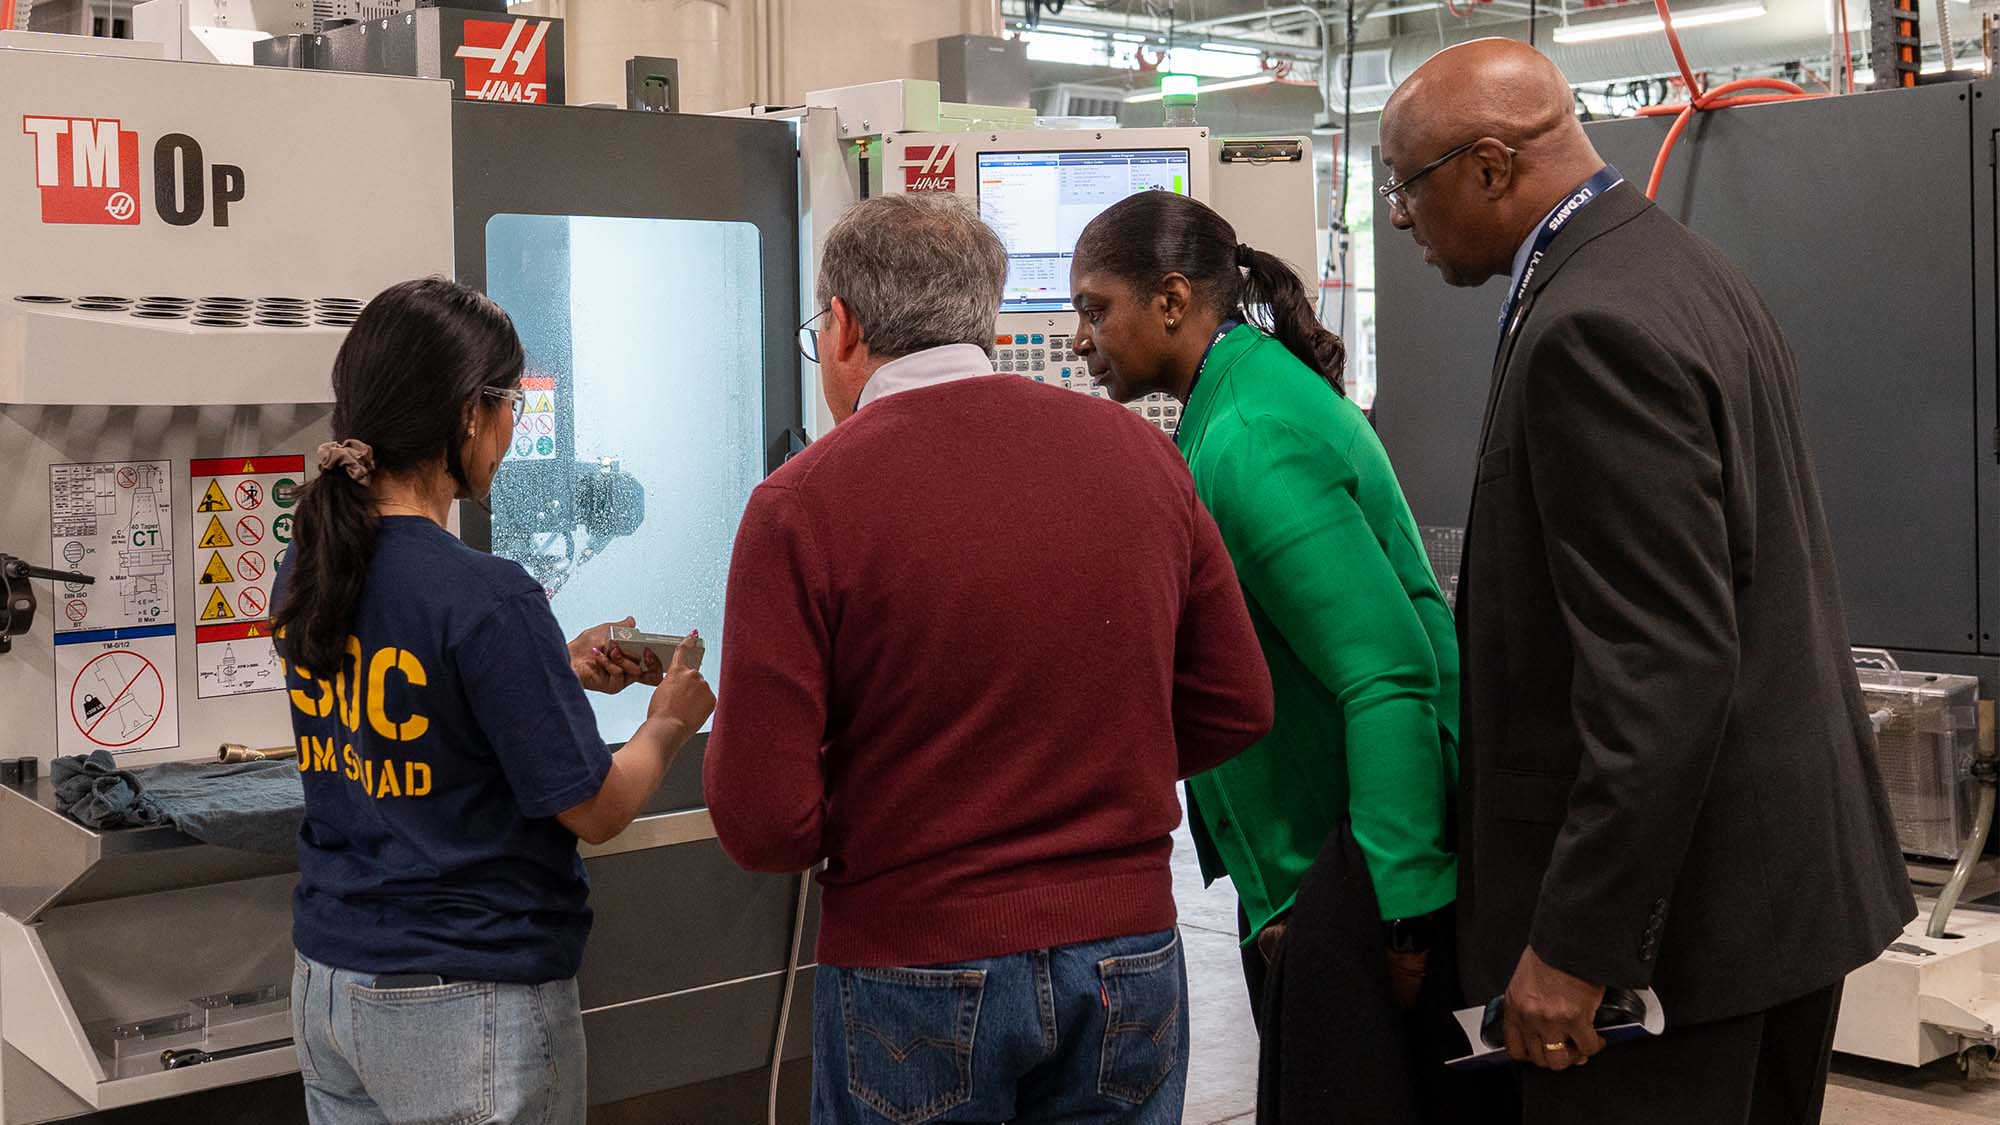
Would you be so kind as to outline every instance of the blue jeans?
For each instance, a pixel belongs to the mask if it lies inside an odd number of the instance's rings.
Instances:
[[[944,966],[851,970],[821,964],[815,977],[814,1125],[917,1125],[928,1122],[1062,1122],[1068,1125],[1180,1125],[1185,1091],[1189,1030],[1185,963],[1177,932],[1165,931]]]
[[[585,1047],[576,982],[571,979],[536,986],[470,982],[404,989],[376,990],[373,975],[334,969],[298,955],[292,988],[292,1020],[309,1118],[313,1125],[580,1125],[585,1119]]]

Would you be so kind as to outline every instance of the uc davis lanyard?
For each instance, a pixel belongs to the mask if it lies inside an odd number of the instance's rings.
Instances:
[[[1514,316],[1533,279],[1548,248],[1575,215],[1610,189],[1625,181],[1614,167],[1606,165],[1582,184],[1578,189],[1551,213],[1536,233],[1521,276],[1510,291],[1499,318],[1502,346],[1511,327]]]
[[[1211,340],[1197,369],[1195,379],[1190,383],[1187,402],[1192,402],[1195,388],[1198,387],[1201,377],[1205,372],[1206,365],[1215,347],[1221,343],[1226,336],[1240,326],[1243,322],[1230,317],[1221,323]]]

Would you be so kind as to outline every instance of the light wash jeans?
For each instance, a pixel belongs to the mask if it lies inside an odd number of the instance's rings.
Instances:
[[[376,990],[373,975],[337,970],[298,955],[292,985],[292,1021],[310,1122],[318,1125],[581,1125],[585,1119],[585,1044],[575,979],[534,986],[470,982],[406,989]]]
[[[1177,932],[1165,931],[942,966],[878,969],[818,968],[815,980],[813,1125],[923,1125],[927,1123],[1011,1121],[1017,1125],[1181,1125],[1189,1048],[1186,970]]]

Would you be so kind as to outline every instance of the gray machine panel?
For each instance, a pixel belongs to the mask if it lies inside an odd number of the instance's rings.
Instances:
[[[589,1047],[587,1087],[593,1107],[638,1101],[651,1113],[638,1119],[656,1121],[764,1120],[761,1087],[748,1097],[739,1095],[719,1105],[702,1105],[702,1085],[714,1079],[767,1069],[774,1041],[784,982],[772,977],[620,1007],[584,1012],[584,1025]],[[810,1074],[812,971],[799,974],[786,1030],[784,1075]],[[674,1090],[676,1095],[660,1096],[662,1090]]]
[[[629,409],[688,412],[701,384],[733,379],[753,408],[728,415],[731,428],[687,435],[672,452],[733,466],[729,486],[747,489],[781,463],[801,422],[801,380],[793,327],[799,322],[798,160],[792,126],[774,121],[461,101],[452,106],[457,277],[508,302],[522,333],[531,371],[557,398],[545,456],[511,456],[494,488],[497,519],[464,505],[464,536],[474,546],[493,549],[542,512],[590,512],[601,501],[616,549],[576,552],[568,569],[529,570],[569,598],[591,581],[624,591],[700,588],[719,606],[729,539],[694,515],[699,497],[674,493],[659,448],[631,451],[632,481],[645,454],[646,491],[578,492],[571,466],[587,470],[597,432],[623,423],[605,414],[604,350],[586,355],[581,342],[606,338],[602,302],[645,309],[654,322],[699,321],[696,303],[659,308],[653,292],[685,292],[718,262],[694,259],[693,243],[665,237],[623,258],[606,294],[602,220],[694,221],[638,225],[646,230],[727,224],[714,243],[756,267],[746,300],[724,311],[758,325],[729,340],[730,354],[704,352],[688,335],[633,332],[614,363],[640,375],[615,391],[645,399]],[[590,858],[596,920],[579,979],[590,1046],[590,1094],[595,1104],[637,1101],[676,1121],[720,1119],[698,1108],[712,1083],[769,1065],[799,887],[798,879],[745,874],[710,840]],[[652,808],[681,810],[701,806],[701,739],[680,754]],[[680,630],[684,623],[641,605],[647,627]],[[794,1005],[809,1023],[810,973],[804,973]],[[763,1107],[760,1090],[721,1118]],[[591,379],[594,415],[579,408],[584,380]],[[533,297],[565,289],[571,297],[536,306]],[[703,340],[735,320],[702,321]],[[698,621],[714,650],[721,631]],[[679,285],[637,288],[671,274]],[[644,446],[674,445],[673,440],[650,435]],[[665,561],[661,550],[701,556]]]
[[[760,875],[741,871],[714,840],[595,858],[587,862],[595,901],[616,907],[599,910],[578,979],[583,1006],[592,1009],[672,994],[729,981],[776,975],[783,968],[790,943],[799,883],[797,877]],[[809,936],[816,924],[817,888],[807,916]],[[800,959],[810,963],[812,950],[808,944]]]
[[[764,285],[767,438],[768,468],[775,469],[786,457],[786,435],[801,424],[801,388],[794,327],[798,322],[798,164],[792,128],[785,122],[679,114],[638,114],[608,109],[511,105],[460,101],[453,104],[453,155],[457,279],[478,288],[487,287],[486,223],[500,213],[712,220],[754,223],[760,235]],[[478,535],[468,512],[467,538],[478,544]]]
[[[1969,95],[1992,88],[1959,85],[1735,109],[1698,120],[1676,151],[1661,190],[1660,204],[1715,243],[1750,276],[1783,325],[1800,362],[1802,397],[1856,644],[1971,654],[1980,643],[1981,530],[1991,545],[1996,502],[1991,453],[1992,338],[1977,363],[1974,354],[1974,150],[1981,180],[1990,181],[1985,139],[1969,144]],[[1380,387],[1377,422],[1421,526],[1459,526],[1464,520],[1495,340],[1502,282],[1471,292],[1446,289],[1378,202],[1376,210]],[[1588,130],[1605,157],[1642,184],[1668,123],[1654,118],[1593,124]],[[1992,602],[1994,555],[1987,555],[1984,584]],[[1991,254],[1991,209],[1979,223]]]
[[[2000,656],[2000,88],[1991,83],[1973,84],[1973,179],[1975,183],[1973,225],[1975,335],[1979,345],[1975,351],[1975,423],[1981,454],[1975,458],[1979,482],[1980,651],[1989,656]],[[1993,699],[1996,686],[1988,682],[1982,694]]]

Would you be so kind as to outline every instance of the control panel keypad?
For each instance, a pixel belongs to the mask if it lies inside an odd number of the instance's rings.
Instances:
[[[1025,376],[1040,382],[1107,400],[1109,396],[1088,373],[1086,362],[1073,351],[1073,336],[1037,332],[995,336],[994,360],[997,371]],[[1152,394],[1128,404],[1128,408],[1170,436],[1177,432],[1182,405],[1169,394]]]

